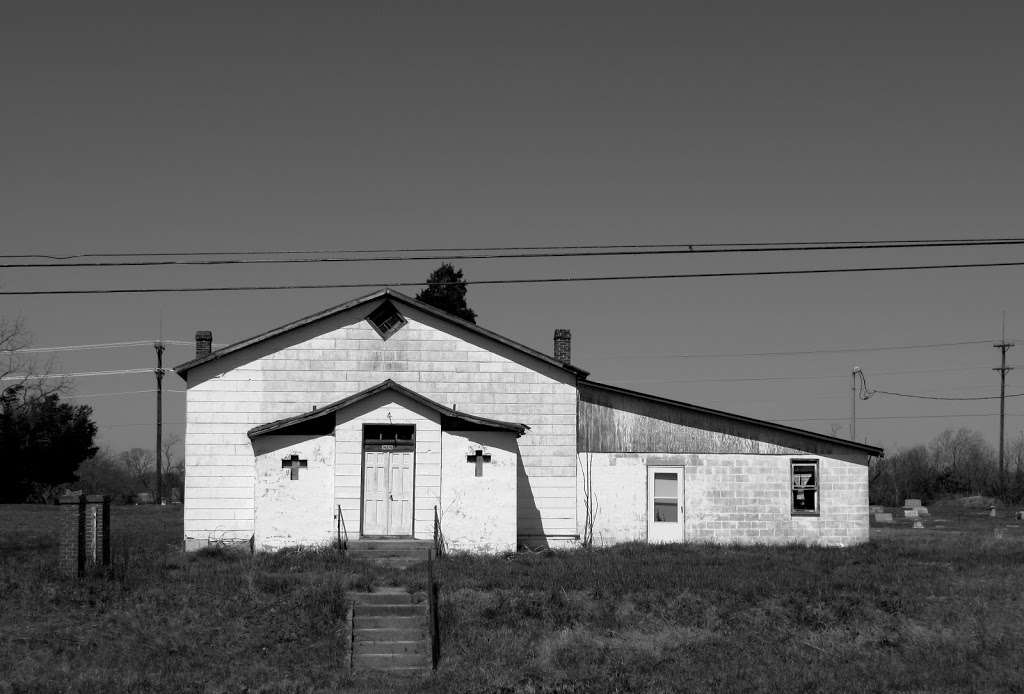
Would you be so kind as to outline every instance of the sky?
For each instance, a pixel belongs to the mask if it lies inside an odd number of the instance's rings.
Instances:
[[[1024,206],[1024,42],[1018,40],[1024,9],[1007,3],[972,2],[414,3],[114,3],[12,2],[0,24],[0,225],[4,254],[302,251],[608,244],[747,243],[1010,237],[1018,235]],[[482,326],[549,353],[554,328],[573,330],[573,361],[600,381],[838,436],[848,436],[851,369],[860,366],[873,389],[956,397],[998,395],[998,341],[1004,312],[1008,339],[1024,335],[1020,267],[874,273],[470,286],[468,298]],[[196,329],[211,329],[218,344],[237,341],[372,290],[338,288],[290,291],[0,296],[0,317],[23,317],[37,347],[164,339],[191,341]],[[1024,248],[987,248],[455,261],[469,280],[703,272],[1024,260]],[[439,260],[392,262],[78,269],[0,268],[0,291],[312,283],[422,282]],[[857,439],[894,449],[926,442],[947,427],[969,426],[996,441],[998,401],[925,401],[878,395],[857,403]],[[154,393],[151,373],[75,378],[74,401],[92,406],[103,446],[153,446]],[[56,352],[59,372],[151,368],[155,350],[143,347]],[[183,381],[165,377],[167,435],[182,432]],[[1024,429],[1024,401],[1009,399],[1008,438]],[[827,350],[970,342],[959,346],[836,353]],[[165,365],[187,361],[191,346],[169,345]],[[1024,392],[1021,371],[1010,371],[1006,392]],[[812,352],[773,356],[728,356],[767,352]],[[1007,355],[1017,364],[1024,342]]]

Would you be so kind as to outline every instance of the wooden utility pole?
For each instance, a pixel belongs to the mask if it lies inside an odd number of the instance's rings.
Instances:
[[[162,382],[165,371],[162,367],[162,358],[165,347],[162,342],[157,341],[154,345],[157,357],[157,367],[155,371],[157,388],[156,393],[156,453],[155,451],[157,481],[156,486],[156,496],[155,503],[160,504],[163,500],[162,467]]]
[[[1006,373],[1014,367],[1006,367],[1006,352],[1016,344],[1012,342],[1007,342],[1005,338],[1005,312],[1003,317],[1002,338],[1000,342],[993,346],[1001,351],[1001,365],[992,369],[1000,372],[1000,412],[998,458],[999,490],[1001,497],[1005,492],[1005,463],[1004,459],[1005,439],[1005,389]]]

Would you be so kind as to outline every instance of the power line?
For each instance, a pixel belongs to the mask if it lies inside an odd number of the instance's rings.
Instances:
[[[52,263],[42,262],[0,263],[0,268],[12,269],[25,268],[39,269],[177,266],[211,266],[267,264],[348,263],[437,260],[530,259],[573,257],[645,256],[739,253],[763,253],[854,250],[869,250],[911,248],[936,248],[1023,245],[1024,239],[1002,240],[898,242],[868,244],[855,242],[843,243],[811,243],[800,245],[776,246],[772,244],[742,247],[732,247],[726,244],[715,244],[663,247],[655,249],[645,248],[588,250],[467,252],[421,255],[394,255],[367,257],[342,256],[316,257],[201,259],[122,260],[114,261],[84,261]]]
[[[502,285],[644,280],[785,276],[872,272],[1010,267],[1024,266],[1024,261],[944,264],[932,265],[870,266],[835,268],[725,272],[624,275],[578,277],[521,278],[486,280],[465,280],[466,285]],[[425,286],[426,282],[420,281],[414,282],[403,281],[397,282],[303,284],[205,287],[173,287],[151,288],[0,291],[0,295],[11,296],[50,295],[184,293],[228,291],[263,291],[274,290],[409,287]],[[432,283],[439,285],[454,285],[462,283]]]
[[[0,354],[38,353],[72,351],[96,350],[138,346],[150,346],[156,342],[162,342],[166,345],[183,346],[192,346],[194,342],[182,340],[135,340],[130,341],[106,343],[35,347],[29,347],[12,350],[0,350]]]
[[[968,401],[991,400],[999,400],[1000,396],[957,397],[943,396],[934,396],[911,394],[901,393],[882,390],[872,389],[869,395],[873,395],[878,394],[908,398],[932,400],[953,401]],[[1005,395],[1006,398],[1017,397],[1024,397],[1024,393],[1019,394],[1011,394]]]
[[[807,241],[763,242],[642,244],[616,244],[461,247],[416,247],[412,248],[272,250],[264,251],[244,250],[220,251],[83,253],[66,255],[36,254],[0,254],[0,259],[40,258],[54,260],[67,260],[89,258],[146,257],[182,257],[237,256],[356,254],[390,253],[394,254],[425,253],[448,254],[442,257],[451,258],[451,254],[477,252],[624,250],[657,249],[740,249],[768,247],[781,249],[798,247],[817,246],[827,250],[849,247],[854,248],[890,248],[895,244],[900,247],[931,247],[939,245],[973,246],[1019,244],[1024,242],[1023,237],[991,237],[987,238],[899,239],[805,242]]]
[[[580,359],[641,359],[694,358],[731,358],[777,356],[850,353],[859,352],[905,350],[984,344],[990,344],[988,340],[971,340],[954,342],[904,345],[868,347],[854,347],[791,351],[762,352],[750,353],[700,353],[656,355],[617,355],[589,356],[581,355]]]
[[[146,427],[154,426],[152,422],[146,422],[144,423],[125,423],[103,424],[98,424],[97,427],[102,429],[107,428],[132,427],[137,427],[141,426]],[[171,421],[164,424],[173,425],[182,425],[186,423],[183,421]]]
[[[59,374],[45,374],[36,376],[32,375],[11,375],[0,377],[0,381],[23,380],[26,378],[35,379],[74,378],[82,377],[116,375],[135,374],[145,373],[149,374],[154,372],[152,368],[145,369],[134,369],[82,372]]]
[[[146,389],[140,390],[102,393],[72,394],[73,395],[62,396],[66,399],[76,399],[97,397],[118,396],[155,393],[157,389]],[[164,389],[164,393],[186,393],[186,390],[176,390]]]
[[[997,416],[994,414],[960,413],[962,414],[934,415],[892,416],[866,417],[858,417],[858,421],[904,420],[925,419],[933,419],[935,418],[944,419],[990,417]],[[783,422],[803,422],[826,421],[845,421],[847,417],[833,417],[831,418],[804,418],[776,419],[770,421]],[[1019,417],[1024,417],[1024,413],[1008,413],[1008,416]]]
[[[802,380],[834,380],[847,379],[846,375],[815,375],[811,376],[786,376],[764,377],[737,377],[686,379],[611,379],[611,383],[701,383],[734,382],[777,381]],[[942,373],[949,373],[989,369],[989,367],[966,367],[964,368],[944,368],[886,371],[875,372],[879,375],[898,375],[941,372]]]

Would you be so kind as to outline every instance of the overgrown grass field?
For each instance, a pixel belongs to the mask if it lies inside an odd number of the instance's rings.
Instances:
[[[1024,692],[1024,528],[1017,522],[953,504],[934,508],[924,530],[912,529],[908,521],[874,529],[872,543],[848,549],[629,545],[607,549],[491,557],[451,556],[440,562],[443,661],[437,674],[410,681],[344,671],[346,591],[387,584],[422,588],[426,571],[396,571],[346,560],[334,550],[248,555],[219,551],[181,554],[181,507],[116,507],[112,509],[114,560],[111,578],[64,579],[56,572],[56,507],[0,505],[0,691],[120,692],[495,691],[698,691]]]

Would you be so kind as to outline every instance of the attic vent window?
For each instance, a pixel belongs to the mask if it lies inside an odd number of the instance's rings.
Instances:
[[[407,322],[397,310],[390,302],[385,302],[371,313],[367,318],[369,322],[380,336],[385,340],[395,333]]]

